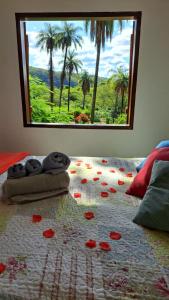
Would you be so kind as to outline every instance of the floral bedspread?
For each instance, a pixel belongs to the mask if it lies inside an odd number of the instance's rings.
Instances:
[[[124,193],[135,175],[135,167],[139,160],[135,159],[105,158],[95,158],[83,157],[81,158],[73,158],[68,171],[70,175],[70,193],[61,197],[48,199],[27,204],[10,206],[0,203],[0,300],[52,300],[56,299],[65,300],[142,299],[169,299],[169,234],[146,229],[136,225],[132,221],[138,209],[140,200]],[[0,176],[1,183],[5,180],[6,174]]]

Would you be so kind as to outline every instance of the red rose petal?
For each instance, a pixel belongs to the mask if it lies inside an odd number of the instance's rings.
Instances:
[[[113,231],[109,233],[109,237],[114,240],[118,240],[121,239],[121,234],[117,232],[113,232]]]
[[[76,174],[76,170],[70,170],[71,175],[72,174]]]
[[[126,169],[122,167],[118,169],[120,170],[118,171],[124,172],[125,170]]]
[[[105,251],[110,251],[111,249],[111,248],[108,242],[100,242],[99,245],[100,249],[104,250]]]
[[[92,169],[92,166],[88,166],[85,168],[89,169]]]
[[[0,263],[0,274],[4,272],[6,268],[6,265],[2,263]]]
[[[110,187],[109,190],[110,192],[115,193],[117,192],[116,189],[115,189],[112,187]]]
[[[124,185],[124,181],[120,180],[118,180],[118,185]]]
[[[81,164],[80,163],[76,163],[76,166],[81,166]]]
[[[101,171],[97,171],[97,174],[100,175],[103,173]]]
[[[115,173],[115,170],[113,169],[108,170],[113,173]]]
[[[92,179],[94,180],[92,181],[97,181],[101,178],[96,177]]]
[[[93,218],[94,218],[94,213],[90,211],[84,213],[84,217],[89,220]]]
[[[74,198],[81,198],[81,193],[74,193]]]
[[[130,172],[126,174],[126,177],[133,177],[132,172],[131,174]]]
[[[85,178],[81,180],[81,184],[84,184],[88,182],[89,181]]]
[[[86,247],[91,248],[95,248],[96,246],[96,241],[94,240],[89,240],[85,243]]]
[[[77,160],[77,163],[82,163],[84,161],[80,160]]]
[[[106,163],[105,164],[109,161],[103,159],[102,162],[102,163]]]
[[[51,238],[55,235],[55,231],[51,229],[46,229],[48,230],[43,231],[43,236],[46,238]]]
[[[101,197],[108,197],[109,196],[108,192],[102,192],[100,193]]]
[[[109,184],[105,182],[101,182],[101,185],[104,186],[108,185]]]
[[[35,223],[40,222],[42,220],[42,216],[40,215],[32,215],[32,222]]]

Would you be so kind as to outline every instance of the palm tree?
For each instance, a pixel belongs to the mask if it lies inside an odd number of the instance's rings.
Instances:
[[[82,108],[84,109],[85,105],[85,98],[87,94],[88,93],[90,92],[91,80],[91,79],[88,72],[85,70],[82,74],[79,83],[81,83],[81,86],[83,94]]]
[[[45,29],[40,31],[38,35],[37,40],[36,46],[40,46],[41,50],[46,50],[49,55],[49,75],[50,93],[50,100],[52,104],[54,100],[54,89],[53,70],[53,54],[54,50],[58,47],[57,39],[59,28],[58,26],[52,26],[51,24],[47,23],[45,23]]]
[[[70,87],[71,77],[73,72],[76,71],[77,75],[78,73],[78,69],[81,68],[82,62],[78,59],[76,57],[77,55],[74,50],[72,51],[68,51],[68,53],[65,65],[65,69],[68,73],[68,110],[69,112],[70,102]]]
[[[125,112],[124,111],[124,105],[125,95],[128,91],[129,80],[129,76],[127,72],[120,67],[119,69],[118,67],[117,73],[115,75],[115,91],[118,96],[121,96],[121,113]]]
[[[75,26],[71,23],[64,22],[64,25],[62,29],[61,28],[58,36],[58,40],[59,46],[64,52],[64,56],[63,67],[61,72],[60,81],[60,92],[59,103],[59,107],[61,107],[61,103],[63,88],[65,76],[66,75],[65,72],[66,63],[68,48],[74,45],[74,46],[76,50],[78,45],[79,46],[81,47],[82,37],[77,34],[78,31],[82,29],[79,27],[73,27]]]
[[[113,36],[114,30],[114,26],[115,20],[107,21],[92,19],[93,20],[89,20],[85,21],[85,27],[87,34],[89,30],[90,27],[90,37],[91,41],[95,42],[95,44],[97,52],[96,60],[95,75],[94,80],[93,95],[92,99],[91,118],[91,123],[94,123],[95,108],[96,98],[98,80],[98,76],[99,66],[101,47],[103,50],[105,47],[105,43],[108,38],[111,42]],[[118,23],[120,30],[121,31],[122,30],[123,22],[120,18],[119,20],[116,20]]]

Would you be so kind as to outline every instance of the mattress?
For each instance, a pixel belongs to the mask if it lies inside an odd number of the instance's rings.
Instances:
[[[132,221],[138,209],[141,200],[124,193],[135,175],[135,166],[139,163],[139,159],[125,159],[109,157],[77,157],[73,157],[68,171],[70,176],[70,194],[22,205],[13,205],[9,206],[0,202],[0,299],[28,300],[46,300],[59,299],[63,300],[142,299],[169,299],[169,233],[149,230],[136,225]],[[108,242],[111,248],[110,252],[103,250],[99,247],[99,242]],[[122,236],[118,241],[110,238],[110,232],[118,232]],[[88,248],[85,243],[91,239],[96,241],[96,248]],[[44,237],[43,233],[50,228],[54,234],[51,238]],[[42,220],[36,223],[32,222],[32,215],[40,215]],[[84,216],[89,210],[95,217],[88,221]],[[6,177],[6,172],[0,176],[1,185]],[[42,160],[43,156],[38,158]]]

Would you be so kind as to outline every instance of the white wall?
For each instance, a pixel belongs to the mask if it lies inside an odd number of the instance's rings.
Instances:
[[[134,156],[141,157],[147,154],[154,145],[161,139],[169,139],[169,0],[92,0],[18,0],[0,0],[0,34],[1,38],[0,45],[0,145],[0,151],[16,151],[27,150],[34,154],[45,154],[51,151],[57,150],[65,152],[70,155],[89,156],[102,156],[110,155],[128,157]],[[44,12],[79,11],[124,11],[130,11],[139,10],[143,11],[142,20],[141,41],[136,103],[135,110],[134,130],[96,130],[64,129],[50,128],[52,129],[32,128],[23,128],[19,75],[17,49],[15,19],[15,12]]]

